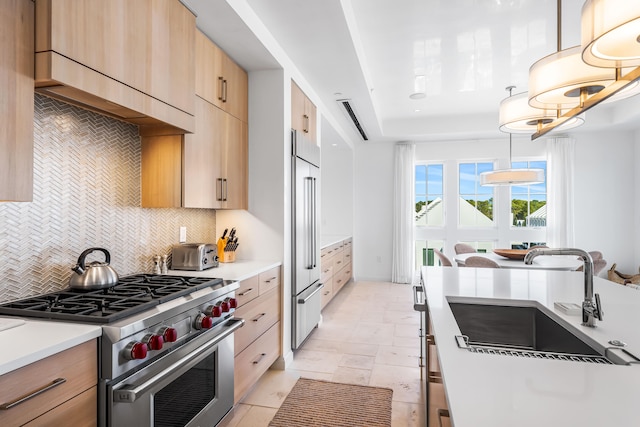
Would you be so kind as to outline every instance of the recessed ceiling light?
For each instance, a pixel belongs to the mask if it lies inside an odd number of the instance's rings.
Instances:
[[[340,92],[335,92],[334,95],[335,96],[340,97],[338,96],[342,96],[342,93]]]
[[[334,147],[338,145],[337,143],[332,143],[332,147],[333,145]]]
[[[409,98],[414,100],[426,98],[426,94],[422,92],[417,92],[415,93],[411,93],[413,94],[409,95]]]
[[[417,113],[420,112],[422,111],[419,109],[416,109],[413,111]]]

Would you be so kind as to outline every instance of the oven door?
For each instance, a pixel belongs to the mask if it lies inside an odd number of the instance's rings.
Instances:
[[[127,377],[107,386],[108,410],[108,425],[113,427],[128,426],[152,427],[215,426],[233,406],[234,392],[234,345],[233,332],[244,324],[244,319],[230,319],[229,321],[186,343],[157,361]]]

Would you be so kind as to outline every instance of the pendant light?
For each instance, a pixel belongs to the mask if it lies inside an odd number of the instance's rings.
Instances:
[[[558,117],[558,111],[554,109],[539,109],[530,106],[528,102],[528,92],[523,92],[503,99],[500,104],[499,115],[499,127],[500,131],[505,132],[523,134],[531,134],[541,130],[541,127],[552,122]],[[560,127],[564,131],[584,124],[584,115],[580,115],[572,118]]]
[[[583,59],[586,63],[600,67],[612,67],[616,68],[640,66],[640,43],[638,39],[640,35],[640,2],[627,0],[588,0],[583,4],[581,19],[581,43],[583,50]]]
[[[532,168],[531,169],[515,168],[509,168],[484,172],[480,174],[480,185],[485,186],[503,186],[536,184],[544,182],[544,170]],[[512,133],[509,131],[509,165],[511,165],[512,157]],[[513,98],[511,95],[515,86],[509,86],[505,89],[509,92],[509,96],[506,100]],[[501,103],[501,108],[500,121],[504,118],[502,113],[504,100]],[[501,125],[500,130],[504,132],[505,128]],[[555,117],[555,111],[552,116]],[[526,98],[521,98],[525,100]]]

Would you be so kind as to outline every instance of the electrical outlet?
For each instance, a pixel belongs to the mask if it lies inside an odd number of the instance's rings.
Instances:
[[[180,228],[179,237],[179,243],[185,243],[187,239],[186,234],[187,236],[187,229],[185,226],[181,226]]]

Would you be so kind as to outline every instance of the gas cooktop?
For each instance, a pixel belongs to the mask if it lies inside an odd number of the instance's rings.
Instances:
[[[120,278],[117,284],[109,288],[89,291],[70,288],[63,290],[7,303],[0,305],[0,314],[18,316],[93,323],[109,323],[151,308],[157,305],[188,294],[207,287],[220,288],[226,286],[221,278],[208,278],[164,275],[146,274],[137,274]]]

